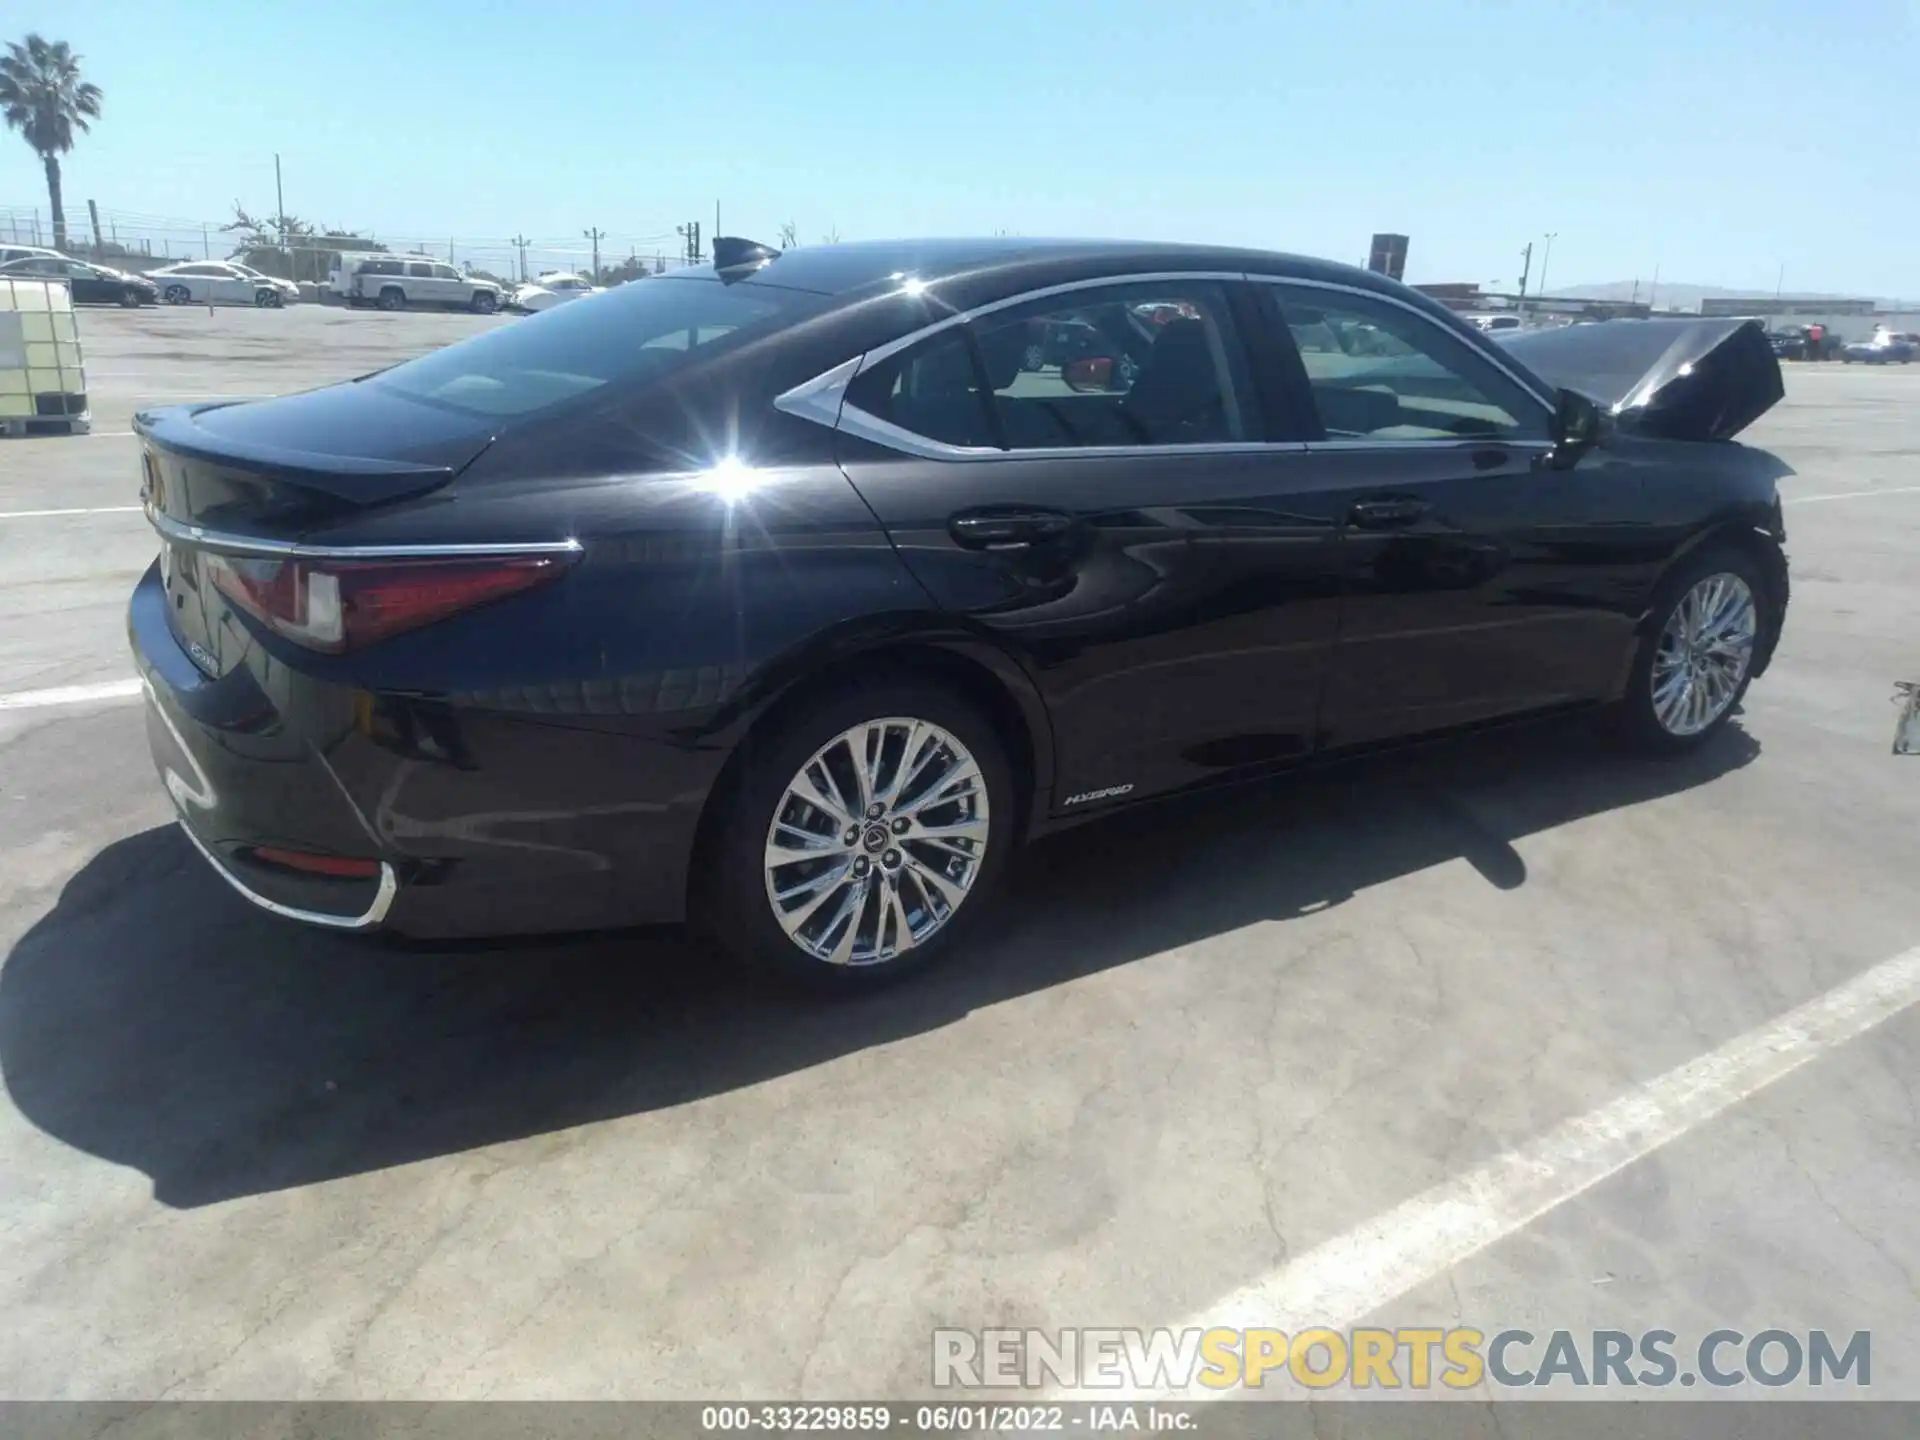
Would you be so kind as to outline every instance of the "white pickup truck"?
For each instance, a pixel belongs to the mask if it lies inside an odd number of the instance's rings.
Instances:
[[[344,254],[329,275],[329,288],[350,306],[373,305],[385,310],[428,307],[468,309],[484,315],[499,309],[503,299],[500,285],[465,275],[448,263],[424,257],[383,254]]]

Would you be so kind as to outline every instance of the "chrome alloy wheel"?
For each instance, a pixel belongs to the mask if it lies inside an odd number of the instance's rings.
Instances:
[[[839,966],[883,963],[925,943],[954,916],[980,873],[991,831],[986,781],[974,757],[955,736],[933,723],[909,717],[888,717],[857,724],[820,747],[788,784],[774,813],[765,844],[765,889],[776,919],[795,944],[816,959]]]
[[[1698,734],[1718,720],[1731,704],[1746,677],[1754,655],[1759,621],[1749,585],[1736,574],[1722,572],[1702,578],[1683,596],[1665,622],[1651,668],[1651,697],[1656,720],[1669,733],[1680,738]]]

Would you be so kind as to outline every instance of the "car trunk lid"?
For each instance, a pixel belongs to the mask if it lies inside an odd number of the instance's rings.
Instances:
[[[229,601],[209,581],[220,556],[272,557],[299,543],[304,535],[369,510],[418,497],[448,485],[494,438],[486,422],[363,385],[348,385],[257,403],[174,407],[134,417],[141,446],[142,501],[162,539],[161,564],[172,628],[198,667],[216,677],[240,664],[253,638],[232,618]]]

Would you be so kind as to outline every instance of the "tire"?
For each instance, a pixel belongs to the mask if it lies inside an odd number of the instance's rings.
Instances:
[[[379,293],[377,304],[382,311],[399,311],[406,307],[406,298],[403,291],[395,287],[385,287]]]
[[[1029,373],[1037,372],[1043,369],[1045,364],[1045,352],[1041,344],[1035,343],[1027,346],[1023,354],[1022,363],[1022,370]]]
[[[693,898],[696,922],[752,970],[777,982],[838,994],[865,992],[922,969],[952,949],[987,908],[1013,848],[1020,808],[1002,739],[988,719],[956,690],[937,681],[864,679],[848,683],[753,738],[737,784],[715,802],[727,806]],[[925,806],[911,819],[895,811],[851,820],[798,798],[803,771],[822,772],[850,791],[852,750],[840,748],[851,730],[873,723],[883,735],[877,791],[901,780],[901,753],[920,724],[914,755],[933,770],[932,778],[913,777],[896,801],[914,808],[949,785],[967,786],[964,766],[949,769],[960,755],[970,756],[978,777],[974,791],[950,802]],[[958,839],[956,847],[975,851],[973,862],[899,830],[929,817],[941,827],[984,826],[981,839]],[[783,838],[811,835],[828,842],[820,861],[799,848],[777,850],[800,858],[766,863],[777,818]],[[776,911],[775,886],[802,891],[785,906],[801,938],[791,936]],[[830,803],[839,797],[814,780],[812,788]]]
[[[277,291],[262,289],[256,289],[255,302],[257,308],[268,309],[281,307],[281,298]]]
[[[494,313],[498,305],[497,299],[491,292],[476,292],[472,299],[470,307],[474,313],[485,315]]]
[[[1650,610],[1648,632],[1642,639],[1618,713],[1624,738],[1636,749],[1653,755],[1676,756],[1696,749],[1710,741],[1726,724],[1740,703],[1752,678],[1752,669],[1775,623],[1774,603],[1757,560],[1744,549],[1713,545],[1683,558],[1662,582]],[[1724,683],[1724,663],[1709,658],[1703,661],[1706,677],[1697,688],[1692,682],[1677,682],[1681,698],[1698,690],[1703,695],[1702,712],[1688,712],[1682,699],[1677,717],[1656,702],[1656,686],[1669,670],[1671,654],[1682,647],[1681,607],[1690,597],[1707,600],[1710,610],[1723,603],[1733,618],[1728,629],[1735,641],[1745,632],[1745,652],[1730,690]],[[1729,580],[1745,587],[1748,623],[1738,623],[1739,597],[1724,588]],[[1725,654],[1725,643],[1707,647],[1706,655]]]
[[[139,308],[143,301],[141,290],[131,286],[127,286],[120,292],[119,303],[124,308]]]
[[[169,284],[163,292],[162,298],[166,303],[174,305],[184,305],[191,302],[191,292],[189,287],[179,284]]]

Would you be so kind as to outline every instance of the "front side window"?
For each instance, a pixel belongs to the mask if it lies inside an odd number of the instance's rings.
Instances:
[[[1107,286],[1048,297],[987,314],[963,327],[948,328],[859,376],[848,392],[847,403],[902,430],[949,445],[1016,450],[1097,447],[1134,447],[1231,442],[1251,438],[1247,381],[1224,290],[1206,281]]]
[[[769,287],[730,287],[715,279],[661,279],[611,290],[587,302],[556,307],[520,324],[493,330],[386,370],[364,382],[388,387],[413,397],[482,416],[527,415],[607,386],[656,377],[816,314],[826,301],[810,292]]]
[[[1393,304],[1343,292],[1324,292],[1303,287],[1273,286],[1270,290],[1285,329],[1295,345],[1326,437],[1331,440],[1414,441],[1490,438],[1508,440],[1547,439],[1547,416],[1543,405],[1460,339],[1426,318]]]
[[[435,264],[432,268],[433,277],[448,280],[457,280],[461,278],[458,272],[450,265]]]

